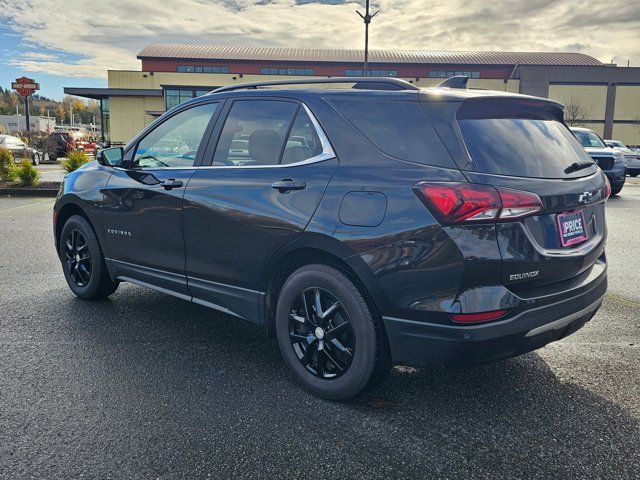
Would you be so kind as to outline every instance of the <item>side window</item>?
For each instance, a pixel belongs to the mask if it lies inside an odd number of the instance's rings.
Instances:
[[[222,130],[214,156],[212,165],[216,166],[227,165],[235,166],[254,165],[272,165],[279,164],[284,142],[295,113],[298,108],[297,103],[273,100],[241,100],[234,102]]]
[[[206,129],[218,105],[216,102],[191,108],[172,117],[153,130],[138,143],[133,162],[134,166],[142,168],[191,167],[195,161],[196,155]]]
[[[300,108],[292,127],[286,144],[281,163],[286,164],[294,163],[306,160],[321,154],[323,150],[323,146],[314,126],[309,116],[304,108]]]
[[[428,118],[417,101],[378,99],[369,97],[363,98],[352,98],[334,97],[329,100],[343,116],[351,123],[372,143],[381,151],[390,156],[404,160],[435,166],[454,168],[454,163]]]

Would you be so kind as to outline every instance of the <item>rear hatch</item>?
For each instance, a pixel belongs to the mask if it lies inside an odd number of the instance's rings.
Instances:
[[[500,97],[482,96],[458,102],[424,102],[425,108],[460,168],[471,183],[489,185],[501,191],[518,190],[536,194],[542,202],[540,210],[531,216],[512,220],[503,219],[496,222],[497,239],[502,259],[502,283],[513,291],[525,290],[561,282],[573,278],[590,269],[603,254],[606,237],[604,206],[608,193],[605,177],[563,122],[562,106],[554,102],[523,97]]]

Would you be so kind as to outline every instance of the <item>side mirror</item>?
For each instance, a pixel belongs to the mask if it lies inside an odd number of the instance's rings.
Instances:
[[[97,159],[98,163],[104,166],[108,166],[112,167],[117,166],[122,162],[124,156],[124,152],[122,147],[113,147],[111,148],[103,149],[98,152]]]

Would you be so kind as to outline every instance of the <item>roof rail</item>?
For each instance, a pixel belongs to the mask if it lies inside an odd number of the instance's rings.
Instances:
[[[353,83],[353,89],[386,90],[420,90],[416,86],[402,79],[387,77],[338,77],[335,78],[294,79],[246,83],[224,86],[212,91],[211,93],[218,93],[237,90],[248,89],[256,89],[264,87],[294,85],[333,84],[340,84]]]
[[[463,76],[459,75],[457,76],[453,76],[448,78],[442,82],[437,85],[437,87],[453,88],[462,89],[466,89],[469,78],[468,76]]]

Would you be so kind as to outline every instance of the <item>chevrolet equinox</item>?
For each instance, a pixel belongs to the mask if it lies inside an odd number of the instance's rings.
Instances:
[[[590,158],[563,121],[563,105],[543,98],[466,89],[466,79],[455,77],[437,87],[422,89],[398,79],[357,78],[268,82],[224,87],[174,107],[146,128],[124,147],[101,150],[97,160],[66,176],[53,210],[55,242],[68,286],[80,299],[102,299],[114,293],[121,281],[145,286],[258,324],[277,337],[282,356],[296,380],[317,396],[335,400],[348,399],[378,383],[393,363],[409,365],[451,364],[470,365],[524,354],[573,333],[593,317],[603,300],[607,285],[605,203],[612,190],[603,172]]]

